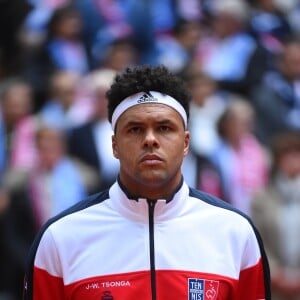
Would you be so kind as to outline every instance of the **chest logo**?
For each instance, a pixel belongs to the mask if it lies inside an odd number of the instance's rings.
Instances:
[[[110,291],[104,291],[102,295],[101,300],[113,300],[113,296],[112,296]]]
[[[189,297],[188,300],[216,300],[217,298],[219,286],[219,281],[201,279],[193,278],[189,278],[188,281],[188,293]]]

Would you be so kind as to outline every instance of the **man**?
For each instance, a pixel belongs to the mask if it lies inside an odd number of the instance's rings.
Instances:
[[[202,192],[189,188],[182,178],[181,167],[184,156],[188,153],[190,136],[187,130],[189,94],[180,80],[163,67],[140,66],[127,69],[117,76],[107,94],[109,102],[108,113],[114,132],[112,139],[113,154],[120,160],[120,171],[118,179],[109,189],[92,196],[49,221],[35,240],[30,257],[23,299],[109,299],[118,300],[137,299],[150,300],[160,299],[247,300],[270,299],[268,264],[260,237],[249,220],[224,202]]]
[[[271,177],[268,186],[256,193],[252,203],[252,211],[251,215],[264,240],[265,248],[268,256],[271,273],[272,300],[300,300],[300,242],[299,238],[300,222],[299,216],[300,212],[300,131],[287,130],[274,135],[270,143],[271,156],[272,160]]]
[[[256,113],[256,134],[263,143],[267,145],[272,141],[272,138],[283,131],[292,130],[300,130],[300,87],[300,43],[298,39],[290,39],[284,43],[282,50],[276,58],[274,68],[266,73],[261,83],[255,86],[251,91],[251,100]]]
[[[68,135],[68,151],[70,155],[85,163],[100,175],[92,191],[90,192],[97,191],[110,187],[115,181],[119,171],[119,161],[114,157],[111,145],[108,141],[111,139],[112,133],[112,129],[107,118],[107,104],[106,93],[114,79],[116,72],[108,69],[103,69],[101,70],[97,70],[87,76],[85,80],[89,83],[88,90],[92,93],[93,111],[90,120],[82,124],[71,129]]]

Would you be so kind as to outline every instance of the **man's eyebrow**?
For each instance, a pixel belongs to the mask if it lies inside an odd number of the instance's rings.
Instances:
[[[159,124],[175,124],[175,122],[170,119],[163,119],[156,122]]]
[[[137,126],[143,124],[143,121],[127,121],[129,122],[125,123],[125,127],[133,126]]]
[[[163,124],[175,124],[175,122],[170,119],[160,119],[162,120],[158,120],[154,122],[154,123],[162,125]],[[130,126],[136,126],[141,125],[145,123],[144,121],[137,121],[133,120],[131,121],[127,121],[129,122],[125,124],[125,127]]]

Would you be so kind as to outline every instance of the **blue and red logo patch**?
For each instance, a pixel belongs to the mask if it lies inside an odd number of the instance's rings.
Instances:
[[[193,278],[189,278],[188,281],[188,293],[189,297],[188,300],[216,300],[217,298],[219,286],[219,281],[201,279]]]

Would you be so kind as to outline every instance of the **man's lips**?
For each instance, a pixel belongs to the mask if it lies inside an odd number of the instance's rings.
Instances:
[[[154,164],[161,163],[162,161],[161,157],[155,154],[148,154],[144,156],[143,156],[141,160],[142,163],[150,164]]]

